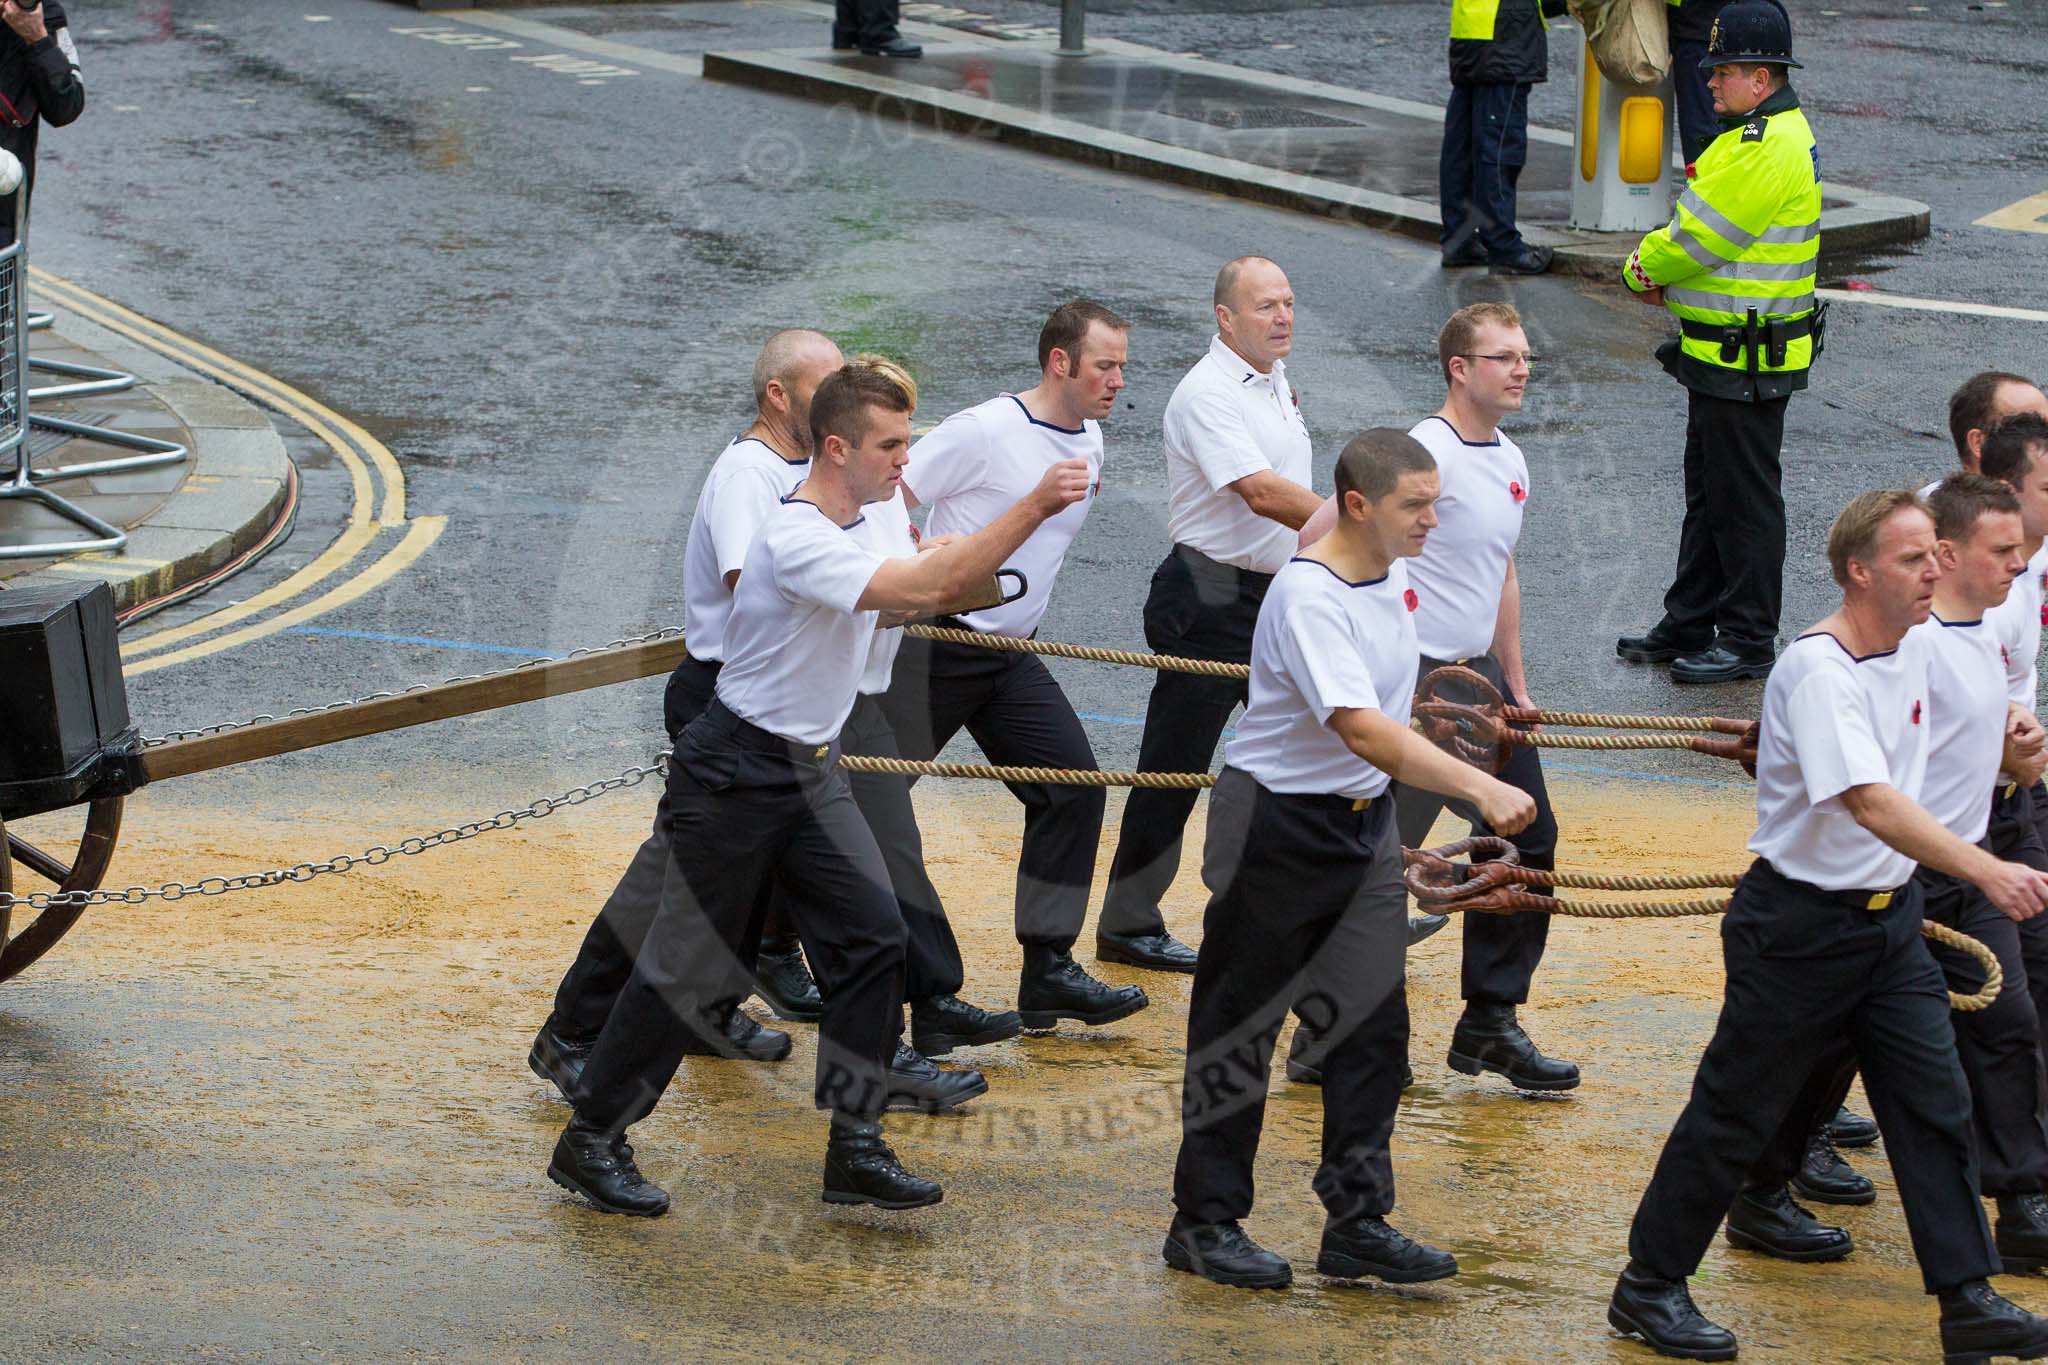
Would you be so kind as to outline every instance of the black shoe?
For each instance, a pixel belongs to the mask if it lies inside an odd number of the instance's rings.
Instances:
[[[1730,1245],[1794,1262],[1821,1262],[1843,1259],[1853,1252],[1853,1241],[1846,1230],[1821,1224],[1810,1211],[1796,1203],[1783,1185],[1739,1192],[1727,1215],[1725,1234]]]
[[[1441,255],[1441,267],[1447,269],[1482,266],[1487,264],[1487,256],[1484,246],[1475,238],[1469,238],[1461,245],[1444,249]]]
[[[1974,1365],[2000,1356],[2028,1360],[2048,1357],[2048,1319],[2028,1312],[1995,1293],[1985,1280],[1979,1279],[1939,1293],[1941,1342],[1946,1365]]]
[[[1875,1201],[1875,1185],[1841,1158],[1823,1126],[1810,1136],[1800,1170],[1791,1178],[1792,1189],[1801,1196],[1825,1204],[1856,1206],[1867,1205]]]
[[[2031,1193],[2015,1196],[1999,1196],[1996,1201],[1998,1214],[1995,1229],[1995,1244],[2006,1274],[2024,1274],[2048,1268],[2048,1195]]]
[[[1684,1282],[1657,1278],[1631,1262],[1619,1278],[1608,1308],[1608,1322],[1619,1334],[1639,1339],[1662,1355],[1694,1360],[1723,1361],[1737,1357],[1737,1341],[1733,1334],[1704,1317],[1693,1303]]]
[[[951,995],[943,995],[911,1001],[912,1044],[916,1052],[928,1057],[948,1055],[955,1047],[987,1045],[1016,1037],[1022,1030],[1021,1017],[1014,1011],[995,1012],[982,1009]]]
[[[1442,930],[1449,923],[1449,915],[1422,914],[1409,917],[1407,942],[1409,947],[1413,947]]]
[[[1285,1065],[1285,1075],[1290,1082],[1320,1087],[1324,1082],[1321,1067],[1306,1060],[1309,1045],[1303,1029],[1296,1030]],[[1404,1091],[1414,1084],[1415,1078],[1412,1069],[1404,1063],[1404,1075],[1402,1086]]]
[[[552,1083],[564,1098],[569,1097],[594,1046],[596,1038],[580,1039],[567,1037],[558,1031],[552,1014],[538,1032],[529,1053],[529,1066],[537,1076]]]
[[[1470,1076],[1487,1070],[1504,1076],[1518,1089],[1534,1091],[1560,1091],[1575,1088],[1581,1081],[1576,1064],[1547,1057],[1536,1047],[1516,1021],[1514,1006],[1469,1002],[1456,1025],[1447,1060],[1450,1068]]]
[[[909,1209],[938,1204],[944,1196],[940,1184],[907,1173],[883,1139],[881,1125],[871,1122],[848,1122],[834,1116],[825,1159],[822,1199],[830,1204],[864,1204],[887,1210]]]
[[[862,42],[859,50],[865,55],[904,59],[922,58],[924,50],[922,46],[897,36],[883,42],[871,44]]]
[[[642,1176],[633,1160],[632,1148],[617,1135],[573,1117],[557,1142],[547,1173],[557,1185],[581,1195],[601,1211],[644,1217],[657,1217],[668,1211],[669,1195]]]
[[[1116,1021],[1142,1010],[1150,1003],[1145,991],[1139,986],[1111,987],[1090,976],[1067,952],[1042,945],[1026,945],[1018,995],[1019,1012],[1023,1028],[1042,1031],[1053,1029],[1059,1019],[1072,1019],[1090,1026]]]
[[[768,1062],[781,1061],[789,1056],[792,1044],[788,1033],[761,1025],[743,1010],[735,1007],[726,1016],[716,1034],[708,1034],[686,1024],[686,1039],[683,1051],[685,1056],[717,1056],[729,1059]]]
[[[1712,684],[1766,677],[1775,663],[1775,653],[1749,654],[1737,653],[1718,643],[1707,650],[1682,656],[1672,661],[1669,674],[1674,682],[1684,684]]]
[[[1169,932],[1163,931],[1155,935],[1116,935],[1099,932],[1096,943],[1097,961],[1113,962],[1150,970],[1190,973],[1195,971],[1198,958],[1196,950],[1178,940]]]
[[[1523,242],[1514,252],[1503,258],[1489,261],[1488,268],[1489,275],[1536,275],[1548,271],[1553,261],[1554,251],[1551,247],[1531,246]]]
[[[806,965],[800,947],[792,940],[786,944],[764,945],[756,961],[755,984],[757,992],[773,1013],[781,1019],[799,1022],[815,1022],[822,1018],[823,1010],[822,996]]]
[[[1711,647],[1713,642],[1710,637],[1703,641],[1688,642],[1666,633],[1661,624],[1642,636],[1620,637],[1616,643],[1616,655],[1625,661],[1643,663],[1669,663],[1685,655],[1696,653]]]
[[[1386,1223],[1382,1217],[1370,1216],[1341,1220],[1333,1218],[1326,1221],[1316,1266],[1318,1273],[1337,1278],[1353,1279],[1369,1276],[1394,1284],[1420,1283],[1452,1277],[1458,1273],[1458,1264],[1452,1254],[1420,1244]]]
[[[954,1071],[943,1070],[917,1050],[899,1041],[888,1072],[885,1110],[893,1112],[948,1113],[988,1091],[988,1084],[982,1073],[969,1069]]]
[[[1880,1134],[1877,1124],[1871,1119],[1854,1113],[1843,1107],[1825,1125],[1827,1135],[1837,1148],[1854,1149],[1872,1146],[1878,1141]]]
[[[1257,1245],[1235,1220],[1209,1224],[1195,1223],[1176,1213],[1162,1246],[1162,1257],[1169,1267],[1195,1274],[1220,1284],[1246,1288],[1285,1288],[1292,1283],[1291,1266],[1286,1259]]]

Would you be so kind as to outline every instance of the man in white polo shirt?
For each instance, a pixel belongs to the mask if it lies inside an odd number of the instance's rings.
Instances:
[[[1757,771],[1756,860],[1742,878],[1724,921],[1725,1000],[1690,1094],[1634,1217],[1627,1265],[1610,1300],[1609,1323],[1665,1354],[1699,1360],[1733,1359],[1737,1340],[1698,1312],[1686,1287],[1754,1162],[1783,1125],[1803,1134],[1824,1115],[1811,1079],[1836,1038],[1849,1038],[1885,1139],[1926,1291],[1940,1298],[1941,1346],[1951,1360],[2048,1353],[2048,1323],[1996,1296],[1985,1280],[2002,1269],[1977,1193],[1978,1171],[1969,1130],[1970,1092],[1956,1055],[1942,975],[1920,943],[1923,886],[1912,878],[1916,862],[1970,882],[2011,920],[2033,917],[2048,903],[2048,874],[2002,860],[1958,837],[1920,806],[1929,750],[1928,651],[1909,631],[1928,617],[1939,573],[1933,520],[1915,493],[1883,490],[1853,499],[1831,526],[1827,551],[1843,604],[1780,654],[1765,690]]]
[[[1055,309],[1039,334],[1040,383],[1022,393],[1002,395],[950,417],[915,445],[903,481],[907,501],[931,507],[926,529],[932,535],[977,533],[1033,486],[1046,468],[1069,459],[1083,459],[1092,473],[1088,497],[1044,522],[1006,563],[1025,579],[1026,591],[1012,602],[939,620],[945,626],[1023,638],[1034,635],[1047,607],[1056,575],[1100,488],[1103,446],[1100,425],[1124,386],[1128,323],[1100,304],[1078,299]],[[898,651],[893,682],[881,701],[905,758],[930,760],[964,727],[990,763],[1088,770],[1098,767],[1079,718],[1040,657],[912,638]],[[1024,955],[1016,1006],[1026,1029],[1050,1030],[1063,1018],[1096,1026],[1126,1017],[1149,1003],[1139,986],[1111,987],[1090,976],[1070,955],[1086,917],[1104,806],[1102,788],[1017,782],[1009,787],[1026,809],[1016,885],[1015,927]]]
[[[940,1187],[905,1171],[882,1138],[879,1115],[903,1079],[888,1072],[901,1022],[904,926],[884,861],[838,766],[839,733],[852,709],[881,613],[941,611],[987,580],[1040,524],[1086,496],[1094,478],[1083,460],[1054,462],[1018,503],[979,533],[921,555],[885,559],[860,540],[861,509],[896,490],[909,450],[909,399],[899,382],[869,367],[848,367],[820,384],[811,409],[815,456],[809,477],[765,522],[746,558],[726,632],[727,657],[711,704],[679,737],[668,778],[673,837],[661,903],[632,971],[573,1088],[574,1116],[555,1147],[549,1177],[605,1211],[652,1217],[667,1211],[668,1197],[640,1174],[624,1131],[652,1111],[683,1057],[680,1026],[719,1006],[727,980],[707,941],[740,953],[758,888],[771,874],[790,891],[788,905],[820,971],[825,995],[813,1102],[832,1113],[824,1177],[824,1200],[900,1210],[939,1202]],[[936,1073],[925,1098],[945,1108],[958,1089],[985,1085],[975,1073]]]
[[[1253,1176],[1275,1039],[1291,1004],[1308,994],[1328,1021],[1322,1161],[1312,1185],[1328,1211],[1316,1268],[1323,1275],[1415,1284],[1456,1274],[1456,1261],[1387,1225],[1395,1194],[1388,1144],[1404,1079],[1408,1018],[1404,979],[1406,894],[1388,789],[1391,777],[1469,800],[1497,828],[1515,831],[1535,815],[1529,796],[1437,750],[1408,727],[1417,659],[1407,567],[1431,534],[1438,480],[1432,456],[1411,437],[1384,427],[1357,436],[1340,454],[1334,476],[1341,508],[1333,530],[1280,569],[1265,598],[1253,642],[1249,705],[1229,746],[1210,802],[1201,875],[1211,893],[1189,1009],[1183,1100],[1183,1139],[1174,1171],[1175,1217],[1161,1252],[1168,1265],[1230,1286],[1279,1288],[1292,1281],[1289,1262],[1252,1241],[1239,1224],[1253,1206]]]
[[[1172,549],[1153,574],[1143,617],[1147,643],[1157,653],[1247,664],[1258,612],[1273,576],[1295,551],[1296,531],[1319,505],[1310,489],[1312,444],[1285,369],[1293,338],[1294,295],[1284,272],[1265,257],[1239,257],[1218,272],[1213,297],[1216,331],[1207,351],[1178,384],[1163,413]],[[1156,970],[1193,971],[1196,953],[1169,934],[1158,905],[1178,874],[1183,830],[1195,803],[1194,791],[1134,788],[1127,798],[1097,933],[1097,958]],[[1247,700],[1247,682],[1160,670],[1154,677],[1137,766],[1142,771],[1208,771],[1232,711]]]

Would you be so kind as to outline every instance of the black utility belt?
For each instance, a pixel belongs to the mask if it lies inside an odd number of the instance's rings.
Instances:
[[[1870,911],[1880,911],[1890,908],[1907,890],[1904,885],[1880,889],[1831,890],[1786,875],[1771,865],[1771,871],[1788,884],[1810,895],[1851,908]]]
[[[838,738],[824,744],[813,744],[784,737],[746,720],[729,709],[721,700],[713,698],[699,720],[713,731],[731,738],[739,747],[783,757],[801,765],[820,768],[828,767],[837,761],[839,750]]]
[[[1731,324],[1706,323],[1684,318],[1678,319],[1685,338],[1719,345],[1722,363],[1732,366],[1742,359],[1745,348],[1749,350],[1749,369],[1756,371],[1756,350],[1763,350],[1766,364],[1772,367],[1784,367],[1790,343],[1801,338],[1814,337],[1816,356],[1821,348],[1822,312],[1818,310],[1794,319],[1762,319],[1753,311],[1745,321]]]

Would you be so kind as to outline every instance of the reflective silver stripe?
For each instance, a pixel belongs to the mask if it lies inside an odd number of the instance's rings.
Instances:
[[[1665,291],[1666,302],[1743,317],[1750,307],[1757,307],[1760,317],[1771,316],[1789,317],[1810,311],[1816,300],[1811,292],[1780,298],[1735,295],[1709,292],[1668,285]]]
[[[1757,236],[1756,241],[1775,244],[1802,244],[1816,239],[1819,235],[1819,224],[1817,220],[1809,224],[1794,226],[1777,226],[1768,228]]]
[[[1674,244],[1678,246],[1696,263],[1715,273],[1723,273],[1728,265],[1728,260],[1681,227],[1675,224],[1669,230],[1669,235]]]
[[[1739,248],[1749,246],[1757,240],[1757,234],[1746,231],[1709,204],[1692,189],[1687,189],[1680,197],[1679,204],[1701,221],[1711,230]]]
[[[1742,260],[1733,263],[1719,272],[1723,277],[1743,280],[1793,282],[1809,279],[1817,274],[1817,264],[1813,259],[1802,262],[1778,263]]]

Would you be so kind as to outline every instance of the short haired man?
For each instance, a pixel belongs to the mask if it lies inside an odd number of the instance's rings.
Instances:
[[[1340,510],[1332,530],[1279,570],[1262,607],[1253,646],[1250,702],[1229,746],[1209,806],[1202,875],[1211,892],[1189,1010],[1181,1144],[1174,1176],[1175,1216],[1161,1252],[1168,1265],[1227,1285],[1278,1288],[1292,1281],[1289,1262],[1255,1243],[1239,1225],[1253,1205],[1253,1173],[1275,1040],[1290,1005],[1306,993],[1316,998],[1330,1037],[1323,1089],[1323,1162],[1312,1183],[1328,1212],[1316,1269],[1326,1275],[1413,1284],[1456,1274],[1454,1257],[1413,1241],[1384,1221],[1395,1203],[1389,1140],[1404,1079],[1408,1018],[1404,979],[1406,893],[1388,788],[1394,779],[1467,800],[1497,829],[1517,831],[1536,814],[1530,797],[1436,749],[1408,727],[1418,657],[1406,568],[1432,532],[1438,477],[1427,449],[1393,428],[1358,435],[1340,454],[1335,475]]]
[[[1078,299],[1053,310],[1039,336],[1040,381],[1022,393],[1002,395],[949,417],[914,446],[902,482],[907,503],[931,507],[926,529],[935,536],[979,533],[1032,487],[1045,469],[1078,458],[1090,471],[1088,494],[1036,529],[1008,562],[1025,580],[1023,596],[1002,605],[940,618],[943,626],[1028,639],[1037,630],[1065,555],[1099,491],[1104,450],[1100,426],[1124,386],[1129,323],[1098,303]],[[991,763],[1087,770],[1097,766],[1085,729],[1050,672],[1038,656],[914,638],[903,643],[882,705],[905,758],[930,760],[964,727]],[[1085,920],[1104,806],[1102,788],[1017,782],[1009,787],[1026,809],[1016,886],[1015,925],[1023,956],[1017,1003],[1025,1029],[1050,1030],[1063,1018],[1098,1025],[1126,1017],[1149,1003],[1139,986],[1111,987],[1090,976],[1070,955]]]
[[[908,398],[894,379],[864,366],[842,370],[820,384],[811,412],[814,456],[806,481],[765,521],[746,557],[726,632],[727,658],[712,702],[678,739],[667,780],[673,828],[661,905],[626,985],[585,1063],[572,1094],[576,1112],[555,1148],[548,1175],[605,1211],[651,1216],[667,1211],[668,1196],[640,1175],[624,1132],[653,1109],[684,1055],[676,1022],[718,1007],[723,981],[705,941],[740,950],[759,885],[772,874],[790,893],[790,909],[825,970],[814,1103],[832,1113],[823,1184],[825,1201],[901,1209],[936,1203],[940,1188],[905,1171],[882,1138],[879,1120],[890,1088],[889,1065],[901,1020],[904,926],[876,840],[856,807],[838,762],[840,730],[853,707],[880,613],[940,611],[986,581],[1038,526],[1088,495],[1093,472],[1080,459],[1053,462],[1019,501],[978,533],[923,554],[887,559],[862,542],[862,508],[897,489],[910,445]]]
[[[1988,371],[1976,374],[1959,386],[1948,402],[1948,426],[1961,466],[1967,472],[1978,472],[1984,443],[1990,431],[2008,417],[2029,412],[2048,420],[2048,396],[2028,378],[2008,372]]]
[[[1320,502],[1310,488],[1313,447],[1285,366],[1292,351],[1295,298],[1285,272],[1265,257],[1239,257],[1221,267],[1212,293],[1216,330],[1204,355],[1188,370],[1169,399],[1163,417],[1171,549],[1152,576],[1143,616],[1147,644],[1160,654],[1248,664],[1258,611],[1274,575],[1296,550],[1296,533]],[[1169,933],[1158,905],[1178,874],[1184,828],[1196,802],[1194,791],[1138,788],[1127,798],[1097,934],[1098,959],[1163,971],[1193,971],[1196,953]],[[1162,670],[1154,676],[1139,753],[1139,771],[1207,771],[1231,714],[1247,697],[1246,681]]]
[[[2048,1350],[2048,1323],[2000,1299],[1985,1281],[2002,1269],[1978,1196],[1967,1083],[1956,1058],[1943,977],[1919,939],[1925,890],[1912,876],[1917,863],[1972,883],[2011,920],[2037,915],[2048,902],[2048,874],[2002,860],[1959,837],[1920,806],[1929,753],[1929,661],[1925,638],[1908,633],[1928,617],[1940,571],[1933,518],[1911,491],[1882,491],[1853,499],[1831,526],[1827,549],[1842,606],[1788,646],[1765,688],[1757,769],[1756,860],[1740,881],[1724,921],[1725,997],[1714,1035],[1632,1223],[1628,1263],[1610,1301],[1609,1323],[1665,1354],[1703,1360],[1734,1359],[1736,1338],[1701,1315],[1685,1287],[1754,1162],[1783,1125],[1803,1134],[1823,1116],[1813,1078],[1835,1039],[1849,1038],[1889,1151],[1926,1290],[1940,1297],[1943,1351],[2030,1355]]]

